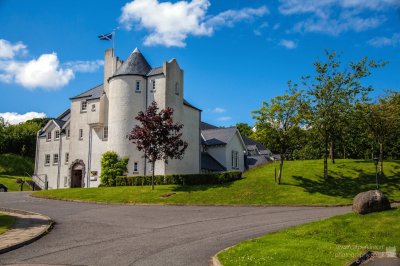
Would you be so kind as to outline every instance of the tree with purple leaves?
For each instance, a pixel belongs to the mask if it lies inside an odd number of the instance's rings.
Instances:
[[[182,159],[185,151],[188,145],[188,143],[182,140],[182,134],[183,124],[173,122],[173,114],[174,110],[168,106],[160,111],[155,101],[154,100],[145,112],[139,112],[135,119],[139,121],[141,125],[136,125],[130,133],[128,138],[136,145],[138,150],[144,152],[144,156],[148,162],[150,162],[152,166],[152,190],[154,190],[154,180],[155,164],[157,160],[163,160],[167,165],[169,159]]]

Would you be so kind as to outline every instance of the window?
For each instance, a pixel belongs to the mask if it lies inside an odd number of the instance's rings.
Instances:
[[[69,139],[70,137],[70,129],[67,129],[66,132],[66,138]]]
[[[156,90],[156,80],[152,80],[152,92],[155,92]]]
[[[86,112],[87,110],[87,102],[86,101],[82,101],[81,104],[81,112]]]
[[[52,135],[52,133],[51,132],[47,132],[47,139],[45,140],[50,141],[51,141]]]
[[[96,111],[96,106],[97,105],[93,104],[91,106],[91,111],[94,112]]]
[[[136,89],[135,87],[136,92],[139,92],[140,90],[140,81],[136,81]]]
[[[133,172],[136,173],[138,172],[138,162],[134,162]]]
[[[55,140],[59,140],[60,136],[60,132],[61,131],[57,130],[55,132],[55,137],[54,138]]]
[[[236,151],[232,151],[232,168],[234,169],[238,169],[239,167],[238,152]]]
[[[69,162],[69,153],[65,153],[65,164],[68,164]]]
[[[58,164],[59,159],[59,155],[57,154],[53,154],[53,164]]]
[[[175,94],[178,95],[179,95],[179,84],[177,81],[175,84]]]
[[[79,139],[82,140],[83,138],[83,129],[79,129]]]
[[[49,165],[50,163],[50,154],[45,154],[45,165]]]
[[[106,140],[108,139],[108,127],[104,127],[103,132],[103,139]]]

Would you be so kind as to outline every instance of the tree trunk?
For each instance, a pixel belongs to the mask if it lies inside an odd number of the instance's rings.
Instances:
[[[277,181],[277,175],[276,166],[274,169],[274,182],[276,185]]]
[[[328,177],[328,163],[329,149],[329,145],[327,137],[325,139],[324,156],[324,179],[327,179]]]
[[[330,156],[332,164],[336,163],[335,162],[334,151],[335,150],[334,141],[331,141],[330,146]]]
[[[380,150],[379,153],[379,162],[380,160],[379,175],[382,176],[383,174],[383,143],[379,143]]]
[[[153,161],[152,164],[152,172],[151,187],[153,191],[154,189],[154,180],[155,166],[155,161]]]
[[[281,157],[280,160],[279,172],[278,179],[278,184],[282,183],[281,182],[282,173],[283,167],[283,162],[284,160],[282,155],[279,157]]]

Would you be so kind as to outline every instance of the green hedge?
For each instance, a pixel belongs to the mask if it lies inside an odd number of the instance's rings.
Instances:
[[[239,171],[231,171],[227,172],[212,173],[198,174],[190,174],[160,175],[156,175],[154,179],[154,185],[168,185],[172,184],[181,185],[198,185],[221,184],[231,182],[237,180],[242,179],[242,173]],[[118,176],[116,182],[116,186],[143,186],[151,184],[151,176]]]

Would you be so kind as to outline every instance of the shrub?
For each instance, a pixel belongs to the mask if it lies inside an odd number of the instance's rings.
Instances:
[[[231,182],[242,178],[242,173],[239,171],[230,171],[228,172],[211,173],[197,174],[187,174],[161,175],[155,175],[154,180],[154,185],[168,185],[172,184],[179,185],[206,185],[221,184]],[[118,176],[116,180],[116,186],[143,186],[151,184],[151,176]]]
[[[101,164],[101,183],[106,186],[115,186],[117,177],[123,175],[126,171],[127,173],[127,166],[129,159],[130,158],[124,157],[120,160],[116,152],[111,151],[107,151],[102,155]]]

